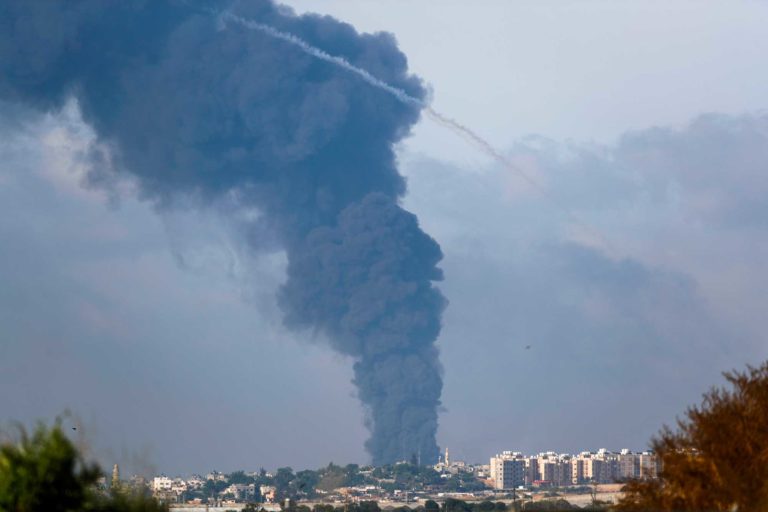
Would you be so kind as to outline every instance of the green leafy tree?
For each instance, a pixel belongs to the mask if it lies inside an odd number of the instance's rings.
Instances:
[[[486,500],[476,505],[476,510],[478,510],[482,512],[489,512],[494,510],[495,508],[495,503]]]
[[[318,484],[319,480],[318,472],[311,470],[304,470],[296,473],[295,478],[291,483],[292,490],[294,494],[297,494],[309,496],[313,496],[315,492],[315,489]]]
[[[358,508],[358,512],[381,512],[381,509],[376,501],[360,501]]]
[[[385,465],[383,466],[379,466],[375,467],[372,473],[373,477],[378,479],[383,478],[390,478],[392,474],[392,467],[389,465]]]
[[[344,467],[346,479],[345,486],[354,486],[361,485],[365,483],[365,477],[360,473],[360,469],[359,465],[355,464],[349,464]]]
[[[327,467],[322,469],[318,472],[319,478],[316,487],[324,491],[328,492],[340,487],[343,487],[347,485],[347,475],[343,468],[332,463],[330,463]]]
[[[755,512],[768,510],[768,361],[757,368],[748,366],[746,372],[728,372],[724,375],[730,387],[726,388],[714,388],[705,394],[702,403],[687,410],[683,419],[678,420],[676,430],[664,427],[651,444],[661,464],[660,479],[631,481],[624,487],[625,495],[616,508],[621,511],[655,510],[660,511],[722,511]]]
[[[88,464],[62,430],[61,421],[57,420],[51,428],[40,423],[30,437],[23,428],[19,427],[19,439],[15,442],[6,442],[0,445],[0,512],[166,512],[167,508],[152,498],[139,493],[133,493],[116,486],[108,496],[96,491],[95,484],[102,473],[95,464]]]
[[[204,482],[202,489],[204,496],[209,497],[216,497],[221,493],[229,486],[228,482],[224,480],[219,480],[209,479]]]
[[[292,468],[288,467],[281,468],[278,468],[274,478],[274,485],[276,488],[277,499],[282,500],[290,497],[292,493],[291,490],[291,484],[295,478]]]
[[[463,500],[456,499],[452,498],[448,498],[443,505],[443,512],[472,512],[472,507]]]
[[[117,491],[112,493],[107,497],[95,496],[93,504],[85,510],[88,512],[168,512],[168,507],[160,503],[150,496],[137,492],[131,492]]]
[[[269,485],[274,485],[274,478],[268,475],[264,468],[260,468],[258,475],[254,479],[256,486]]]
[[[100,476],[100,472],[96,466],[85,463],[74,446],[65,435],[61,427],[61,422],[57,421],[51,429],[41,423],[30,437],[23,428],[19,426],[19,440],[15,443],[9,442],[0,446],[0,510],[11,512],[62,512],[80,510],[86,506],[90,489]]]
[[[241,470],[230,473],[227,477],[228,484],[249,484],[254,482],[254,479],[245,474],[245,472]]]
[[[522,511],[547,511],[556,512],[576,510],[583,510],[576,506],[571,504],[567,501],[563,499],[558,499],[554,500],[543,500],[535,502],[529,502],[524,504]]]

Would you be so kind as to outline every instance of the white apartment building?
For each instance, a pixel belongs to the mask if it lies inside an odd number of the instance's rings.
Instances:
[[[526,468],[526,459],[518,452],[505,451],[490,459],[490,473],[496,489],[513,489],[525,484]]]
[[[603,449],[596,452],[582,452],[574,456],[552,452],[546,452],[533,456],[525,456],[519,452],[505,451],[491,458],[490,475],[496,489],[511,489],[521,485],[552,486],[556,487],[594,483],[613,483],[632,478],[656,478],[661,468],[657,456],[651,452],[636,453],[624,448],[618,453]]]
[[[153,477],[152,485],[152,489],[154,492],[171,491],[174,483],[172,479],[164,475]]]

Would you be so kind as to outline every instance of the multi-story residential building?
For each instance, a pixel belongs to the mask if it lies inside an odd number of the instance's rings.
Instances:
[[[657,456],[652,452],[645,451],[639,454],[639,478],[657,478],[660,470],[660,463]]]
[[[581,484],[587,481],[584,475],[584,458],[582,453],[572,459],[571,464],[571,484]]]
[[[553,473],[552,484],[558,487],[568,486],[572,484],[572,462],[570,456],[561,456],[556,463]]]
[[[525,485],[526,465],[526,461],[520,452],[503,451],[502,454],[498,454],[490,459],[490,473],[496,489],[513,489],[520,486]]]
[[[618,461],[618,477],[623,480],[639,477],[639,454],[636,454],[627,449],[622,449],[617,457]]]
[[[588,452],[582,452],[571,461],[571,484],[597,483],[609,483],[613,481],[613,476],[616,471],[617,463],[606,450],[601,450],[596,453]]]
[[[539,478],[538,457],[525,457],[525,466],[524,485],[529,486],[533,485]]]
[[[536,461],[538,470],[532,482],[541,485],[564,486],[571,485],[572,479],[572,465],[570,455],[558,454],[554,452],[545,452],[537,456]]]
[[[554,471],[556,462],[546,459],[538,459],[538,472],[539,482],[549,484],[551,484],[554,478]]]
[[[571,481],[573,484],[594,483],[610,483],[616,481],[619,477],[620,469],[618,454],[609,451],[605,449],[600,449],[597,453],[587,452],[582,452],[571,460]]]
[[[618,454],[609,451],[603,448],[601,448],[596,455],[596,458],[602,462],[599,473],[597,475],[595,481],[599,483],[611,483],[620,480],[619,471],[619,465]]]
[[[582,478],[578,483],[599,482],[600,475],[603,473],[603,460],[596,458],[595,454],[591,453],[583,453],[578,456],[581,462],[582,474]]]
[[[491,458],[490,475],[496,489],[511,489],[522,485],[527,486],[537,485],[552,486],[564,486],[571,485],[573,478],[572,459],[570,455],[558,454],[554,452],[542,453],[536,456],[524,456],[519,452],[506,451]]]
[[[602,449],[595,453],[589,452],[583,452],[572,458],[571,465],[572,484],[595,483],[611,483],[639,477],[656,477],[658,473],[658,465],[655,457],[651,452],[634,453],[627,449],[622,449],[618,454]]]

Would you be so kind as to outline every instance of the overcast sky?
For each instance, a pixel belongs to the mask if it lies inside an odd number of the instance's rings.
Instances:
[[[768,236],[768,115],[768,71],[759,58],[768,50],[768,5],[757,2],[432,2],[327,0],[286,2],[299,12],[318,11],[351,23],[359,30],[393,32],[412,69],[430,85],[435,109],[475,129],[539,184],[539,190],[497,165],[450,132],[424,118],[397,151],[410,188],[404,203],[443,248],[445,280],[440,286],[449,303],[439,343],[445,379],[438,443],[473,463],[506,449],[525,451],[646,448],[649,437],[719,380],[720,371],[765,360]],[[157,212],[126,184],[111,193],[83,186],[83,154],[95,138],[72,101],[59,114],[35,116],[3,104],[0,113],[0,420],[49,419],[69,407],[80,419],[89,443],[104,462],[119,461],[129,471],[195,472],[365,462],[363,412],[353,393],[351,362],[316,342],[283,328],[273,294],[284,278],[285,259],[281,252],[249,258],[240,239],[214,211]]]

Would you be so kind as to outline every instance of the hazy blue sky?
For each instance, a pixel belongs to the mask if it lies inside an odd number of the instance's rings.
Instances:
[[[768,49],[768,5],[757,2],[430,2],[329,0],[322,2],[288,1],[298,12],[318,11],[352,23],[359,31],[392,31],[413,70],[431,86],[435,108],[476,129],[541,184],[546,197],[425,118],[397,152],[410,188],[404,203],[443,247],[445,280],[440,287],[450,302],[439,342],[445,383],[438,441],[460,457],[481,462],[503,448],[523,451],[645,448],[648,438],[718,380],[719,371],[765,360],[768,236],[768,117],[765,113],[768,72],[759,59]],[[216,211],[156,212],[124,182],[113,194],[81,186],[86,168],[83,155],[95,141],[73,102],[57,115],[34,116],[3,104],[0,113],[0,420],[48,418],[69,407],[81,418],[95,451],[106,463],[116,459],[131,471],[152,467],[169,473],[280,466],[314,467],[331,462],[365,462],[363,412],[353,393],[351,363],[319,343],[284,329],[273,295],[284,278],[285,259],[281,252],[250,258],[241,240]],[[571,212],[609,242],[609,249],[565,213]]]

